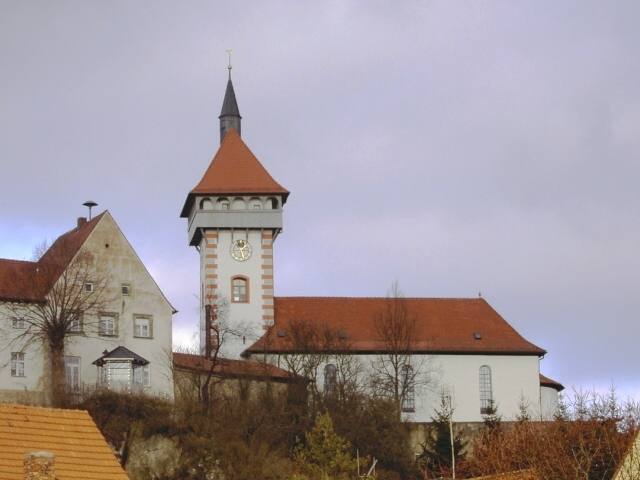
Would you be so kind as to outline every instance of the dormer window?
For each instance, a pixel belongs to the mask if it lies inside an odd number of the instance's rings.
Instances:
[[[249,303],[249,289],[248,278],[241,276],[237,276],[232,278],[232,303]]]

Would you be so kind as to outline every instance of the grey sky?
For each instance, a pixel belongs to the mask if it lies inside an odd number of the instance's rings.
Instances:
[[[276,295],[383,295],[395,279],[407,296],[482,296],[527,338],[550,352],[541,365],[544,372],[567,385],[605,387],[613,382],[624,392],[640,396],[639,354],[640,266],[640,29],[640,2],[427,2],[215,2],[109,1],[32,2],[0,0],[0,257],[29,258],[34,245],[72,227],[89,197],[110,210],[177,310],[175,333],[187,338],[197,322],[198,262],[196,252],[187,246],[185,221],[177,217],[187,192],[197,183],[218,146],[218,116],[226,79],[226,48],[234,48],[234,83],[243,120],[243,138],[276,179],[292,192],[285,209],[285,230],[276,243]]]

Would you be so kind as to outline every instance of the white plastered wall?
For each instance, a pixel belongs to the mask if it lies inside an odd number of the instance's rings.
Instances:
[[[259,230],[217,230],[217,243],[215,264],[205,258],[204,237],[200,247],[201,285],[206,285],[207,280],[206,275],[215,275],[216,299],[217,304],[226,303],[227,318],[220,321],[224,323],[225,337],[221,352],[225,358],[240,358],[240,354],[264,333],[264,325],[263,314],[266,306],[274,304],[272,298],[273,292],[273,279],[263,279],[263,275],[273,276],[273,270],[262,268],[266,261],[272,265],[272,259],[263,259],[265,253],[271,254],[270,243],[263,243],[263,232]],[[231,280],[236,275],[247,277],[249,287],[249,303],[232,303]],[[232,242],[238,239],[247,239],[253,252],[247,261],[238,261],[231,257]],[[204,349],[204,314],[201,314],[201,349]],[[271,288],[266,290],[263,286],[265,282],[270,283]],[[216,266],[206,268],[207,264]]]
[[[417,383],[415,399],[415,412],[403,414],[406,420],[414,422],[430,422],[435,408],[439,405],[442,392],[451,395],[454,409],[454,422],[480,422],[484,419],[480,412],[479,369],[484,365],[491,367],[493,397],[500,415],[505,420],[514,420],[518,414],[521,401],[526,402],[531,418],[540,419],[540,411],[539,360],[537,356],[499,355],[475,355],[454,354],[450,355],[413,355],[412,363],[421,377]],[[378,357],[374,355],[356,355],[363,368],[362,380],[364,385],[374,371],[373,365]],[[318,369],[318,390],[323,391],[324,375],[324,364]],[[267,359],[280,367],[287,368],[284,360],[274,355]]]

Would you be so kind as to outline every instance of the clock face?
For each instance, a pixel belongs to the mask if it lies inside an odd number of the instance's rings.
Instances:
[[[245,261],[249,259],[252,253],[252,248],[248,241],[242,239],[238,239],[232,243],[230,252],[233,259],[237,261]]]

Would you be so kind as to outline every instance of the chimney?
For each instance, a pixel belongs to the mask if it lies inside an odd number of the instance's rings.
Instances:
[[[24,458],[24,480],[56,480],[55,471],[55,456],[51,453],[43,451],[27,453]]]
[[[78,217],[77,220],[77,226],[78,228],[87,223],[87,218],[85,217]]]

